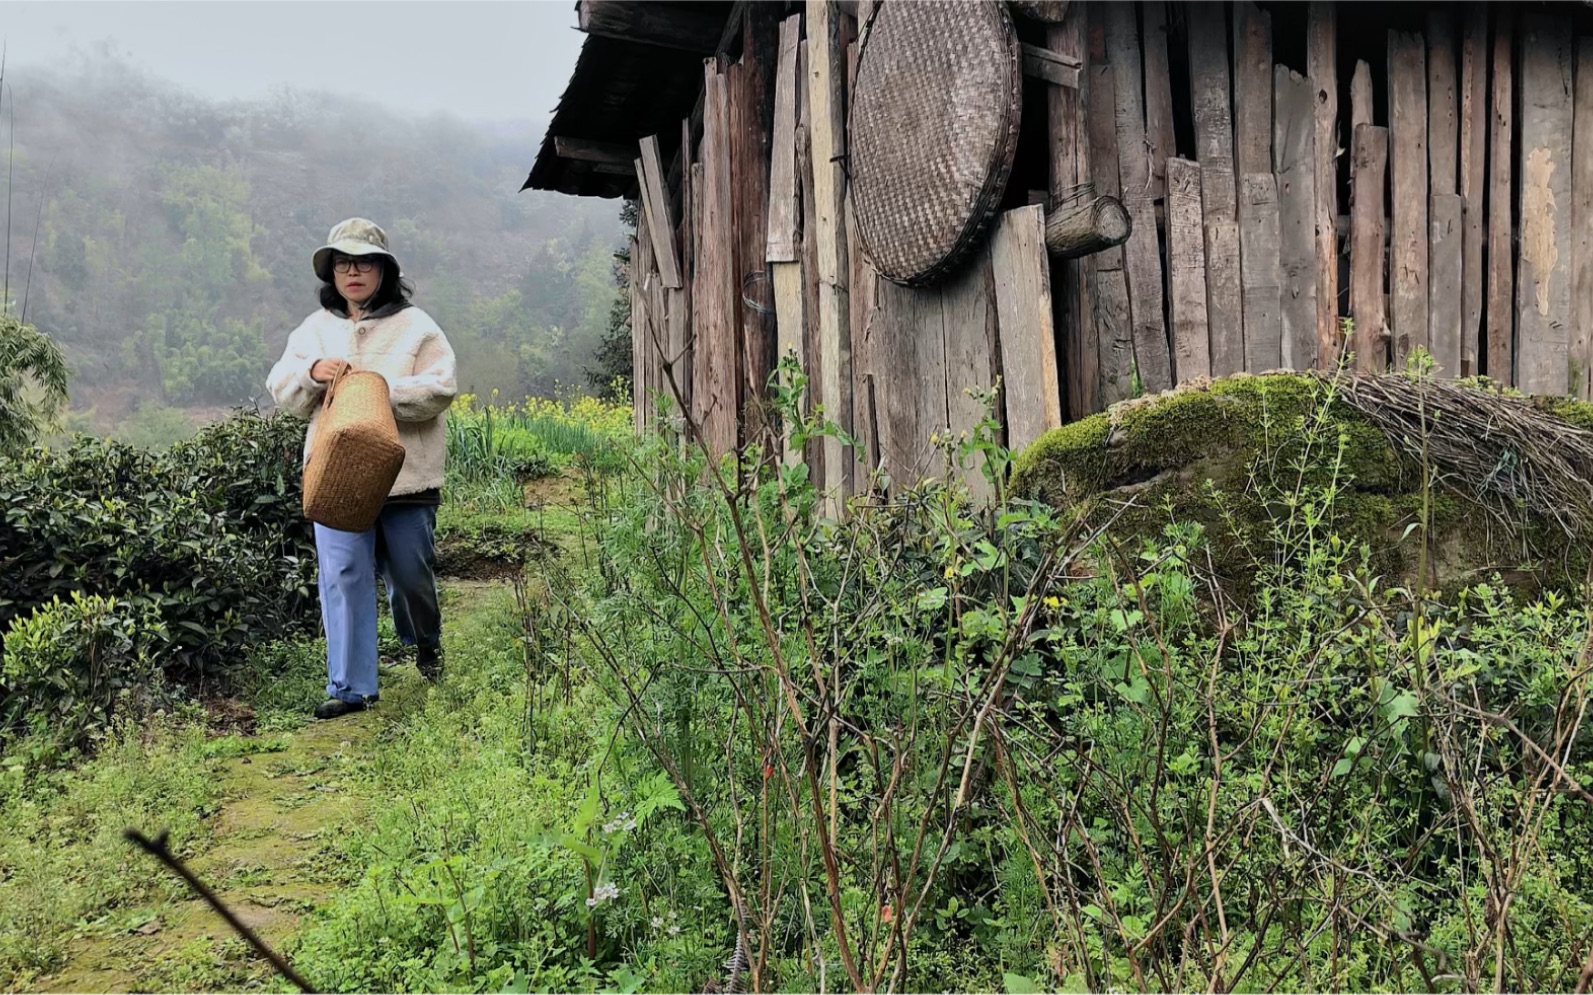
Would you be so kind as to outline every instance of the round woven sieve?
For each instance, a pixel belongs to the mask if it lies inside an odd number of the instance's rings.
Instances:
[[[941,2],[885,2],[879,7],[860,50],[850,117],[849,164],[854,210],[865,249],[882,276],[902,285],[925,286],[942,279],[974,248],[1001,201],[1013,163],[1021,119],[1021,49],[1004,4],[964,0]]]

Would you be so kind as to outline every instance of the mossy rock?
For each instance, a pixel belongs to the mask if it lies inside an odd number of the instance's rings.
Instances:
[[[1015,458],[1013,492],[1075,513],[1116,540],[1136,546],[1141,539],[1159,537],[1171,522],[1201,524],[1219,575],[1242,597],[1259,565],[1287,554],[1278,524],[1301,518],[1290,506],[1335,488],[1319,538],[1332,533],[1364,553],[1372,572],[1393,583],[1412,583],[1420,567],[1422,493],[1421,468],[1398,452],[1381,430],[1334,393],[1330,383],[1313,375],[1271,374],[1232,376],[1129,402],[1047,433]],[[1580,588],[1587,571],[1585,543],[1571,542],[1560,528],[1522,509],[1483,504],[1456,491],[1433,488],[1428,497],[1432,523],[1428,582],[1448,589],[1498,574],[1510,583],[1528,587]],[[1545,399],[1535,404],[1581,427],[1593,428],[1593,404]]]

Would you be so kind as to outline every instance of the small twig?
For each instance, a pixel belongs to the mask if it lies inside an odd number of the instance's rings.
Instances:
[[[124,837],[158,859],[169,869],[186,881],[193,890],[245,940],[281,974],[305,993],[313,993],[317,990],[292,968],[284,958],[273,950],[251,929],[242,922],[211,889],[204,884],[168,847],[169,832],[164,830],[151,840],[136,829],[129,828],[124,831]]]

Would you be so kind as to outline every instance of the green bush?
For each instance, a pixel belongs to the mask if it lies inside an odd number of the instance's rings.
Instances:
[[[161,623],[145,627],[150,652],[164,670],[185,677],[200,676],[236,662],[249,644],[310,631],[316,620],[311,532],[301,516],[298,465],[303,423],[287,418],[241,414],[157,455],[122,444],[79,437],[63,449],[34,448],[0,469],[0,628],[57,599],[67,603],[76,593],[116,600],[133,618]]]
[[[58,599],[13,622],[0,643],[0,729],[26,721],[34,734],[52,733],[68,742],[89,729],[103,726],[111,717],[113,707],[121,692],[145,692],[158,676],[150,646],[164,636],[164,626],[149,605],[140,614],[113,599],[73,592],[66,603]]]

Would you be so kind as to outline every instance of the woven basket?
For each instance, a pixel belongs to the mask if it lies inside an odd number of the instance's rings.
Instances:
[[[890,2],[879,5],[860,49],[849,124],[849,167],[854,208],[862,241],[879,273],[897,284],[926,287],[946,278],[979,243],[1005,193],[1018,142],[1022,105],[1022,51],[1005,4],[963,0],[936,2]]]
[[[303,473],[303,508],[306,518],[332,529],[362,533],[373,526],[406,459],[392,411],[387,380],[378,373],[364,371],[342,374],[327,388]]]

